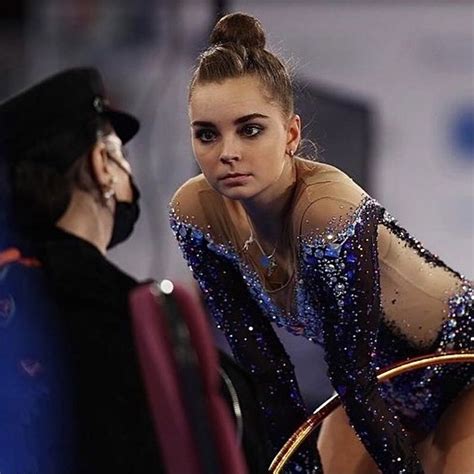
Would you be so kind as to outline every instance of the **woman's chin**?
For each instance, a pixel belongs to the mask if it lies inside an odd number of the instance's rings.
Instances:
[[[232,200],[243,200],[248,199],[255,195],[255,192],[245,186],[239,186],[227,187],[219,186],[217,191],[224,196]]]
[[[249,193],[235,192],[229,192],[225,193],[222,193],[224,196],[232,200],[245,200],[249,198],[250,196],[247,194]]]

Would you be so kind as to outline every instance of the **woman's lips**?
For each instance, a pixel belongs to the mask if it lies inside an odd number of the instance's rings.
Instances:
[[[250,178],[251,174],[243,173],[230,173],[218,179],[228,185],[238,185],[243,184]]]

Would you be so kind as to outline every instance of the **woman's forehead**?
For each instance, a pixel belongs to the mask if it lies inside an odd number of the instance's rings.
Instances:
[[[211,121],[219,119],[225,119],[234,120],[239,117],[257,113],[270,116],[279,112],[278,106],[271,102],[264,93],[263,87],[258,79],[249,76],[245,76],[241,78],[230,79],[220,82],[207,83],[197,85],[194,90],[191,98],[189,110],[190,116],[192,121]]]

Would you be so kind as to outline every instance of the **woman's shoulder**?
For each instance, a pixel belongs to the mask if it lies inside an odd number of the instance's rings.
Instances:
[[[298,188],[294,208],[294,225],[300,234],[310,231],[323,232],[337,222],[339,227],[345,222],[350,221],[351,217],[368,197],[366,192],[345,173],[336,167],[328,164],[299,159],[297,163],[298,171]]]
[[[171,214],[179,218],[182,218],[192,216],[201,216],[209,205],[219,198],[218,194],[210,185],[202,173],[189,179],[176,190],[169,204]]]
[[[211,234],[218,234],[223,222],[223,218],[225,215],[224,205],[222,196],[210,186],[203,174],[191,178],[178,188],[171,200],[169,206],[171,223],[190,225],[202,229]]]
[[[300,183],[308,187],[326,185],[339,183],[357,186],[349,175],[340,169],[332,165],[326,163],[297,158],[296,161],[297,172]]]
[[[367,197],[367,193],[344,172],[334,166],[328,164],[298,159],[297,164],[297,191],[296,206],[304,208],[318,201],[325,200],[325,201],[346,202],[357,204],[365,197]]]
[[[203,191],[213,191],[211,187],[206,179],[202,173],[189,179],[180,186],[176,191],[171,199],[170,204],[173,208],[185,206],[186,207],[191,206],[196,203],[196,199],[197,195]]]

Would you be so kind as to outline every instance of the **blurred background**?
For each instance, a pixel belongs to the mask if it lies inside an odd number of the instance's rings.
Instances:
[[[178,186],[198,171],[192,155],[187,114],[187,85],[196,56],[207,46],[207,37],[218,17],[236,10],[256,15],[266,28],[269,48],[287,60],[294,70],[297,111],[303,117],[304,135],[318,144],[318,158],[342,168],[373,195],[417,238],[456,269],[473,279],[474,163],[474,2],[467,0],[301,0],[215,1],[193,0],[0,0],[0,100],[62,68],[80,65],[94,65],[102,71],[113,102],[140,117],[143,129],[129,146],[132,167],[142,191],[142,216],[133,238],[110,254],[113,261],[138,278],[170,278],[192,282],[168,226],[167,203]],[[311,408],[331,393],[319,347],[278,330],[295,363],[303,392]]]

